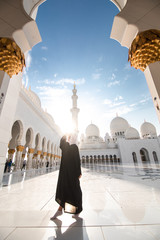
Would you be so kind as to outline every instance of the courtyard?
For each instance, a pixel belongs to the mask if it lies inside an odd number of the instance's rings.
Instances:
[[[57,169],[49,173],[25,180],[23,176],[24,172],[22,172],[22,181],[12,184],[4,185],[0,192],[0,240],[27,240],[31,239],[38,240],[52,240],[56,239],[81,240],[115,240],[119,239],[128,240],[160,240],[160,170],[159,166],[148,165],[136,166],[116,164],[98,163],[100,164],[83,164],[82,169],[81,187],[83,194],[83,211],[78,218],[73,218],[72,215],[65,213],[54,221],[50,221],[58,206],[54,199],[55,195],[58,173]]]

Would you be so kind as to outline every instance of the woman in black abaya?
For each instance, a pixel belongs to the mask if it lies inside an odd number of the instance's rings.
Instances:
[[[81,177],[81,172],[80,159],[79,152],[78,148],[76,144],[72,144],[70,145],[66,140],[66,136],[63,136],[60,142],[60,147],[62,151],[62,155],[60,168],[57,186],[55,199],[58,204],[60,205],[57,211],[53,217],[50,219],[52,220],[56,218],[58,216],[62,215],[62,208],[66,212],[74,214],[79,214],[82,210],[82,191],[81,191],[79,178]]]

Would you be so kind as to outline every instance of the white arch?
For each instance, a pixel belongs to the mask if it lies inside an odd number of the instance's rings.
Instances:
[[[23,5],[24,9],[28,15],[34,19],[36,18],[38,8],[42,3],[46,1],[47,0],[23,0]]]
[[[127,3],[127,0],[109,0],[114,3],[119,10],[120,11],[124,8]]]
[[[47,153],[50,153],[51,151],[51,147],[50,140],[48,140],[47,145]]]
[[[37,133],[35,137],[35,152],[40,149],[41,142],[41,138],[40,133]]]
[[[43,137],[42,142],[42,152],[46,152],[47,148],[47,144],[46,137]]]
[[[21,120],[17,120],[13,123],[12,127],[11,132],[12,139],[15,139],[17,143],[21,144],[20,143],[23,135],[24,128]]]
[[[27,129],[26,134],[26,146],[31,147],[32,146],[34,135],[33,130],[31,127]]]

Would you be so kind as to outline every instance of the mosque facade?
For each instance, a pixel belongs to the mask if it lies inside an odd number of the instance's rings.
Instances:
[[[131,164],[140,165],[144,163],[159,164],[160,162],[160,138],[157,134],[156,129],[154,125],[148,122],[144,122],[141,126],[140,130],[141,132],[141,136],[136,129],[130,126],[126,119],[118,116],[111,121],[110,125],[110,129],[111,135],[106,132],[105,138],[100,137],[99,128],[94,124],[90,124],[86,129],[85,134],[81,135],[79,146],[80,150],[80,155],[83,163],[90,163],[103,162],[114,163]]]
[[[59,145],[60,138],[62,134],[59,127],[55,123],[53,118],[50,114],[43,110],[41,106],[41,102],[39,98],[36,93],[31,90],[31,88],[27,89],[23,85],[20,90],[18,99],[14,118],[12,123],[10,139],[8,145],[8,150],[6,155],[6,159],[9,160],[11,159],[14,166],[12,167],[14,171],[21,169],[24,160],[26,160],[26,170],[37,168],[41,168],[46,167],[47,161],[50,167],[60,161],[61,155],[61,151]]]
[[[135,128],[131,127],[127,120],[121,117],[117,116],[110,122],[110,130],[111,136],[107,132],[104,139],[100,136],[100,132],[98,127],[92,123],[88,125],[86,129],[85,134],[81,134],[79,145],[81,159],[82,163],[90,163],[103,162],[114,163],[131,164],[140,165],[144,163],[159,164],[160,162],[160,137],[157,136],[157,132],[155,126],[151,123],[145,121],[141,126],[140,130],[141,134]],[[78,97],[76,94],[76,106],[74,96],[77,91],[75,85],[74,86],[72,100],[75,112],[79,112],[79,109],[77,107],[77,101]],[[72,118],[73,122],[76,122],[76,133],[78,133],[78,114],[73,115],[72,111]]]

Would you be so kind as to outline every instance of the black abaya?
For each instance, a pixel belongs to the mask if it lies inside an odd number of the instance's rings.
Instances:
[[[62,150],[62,155],[60,168],[57,187],[56,194],[56,200],[60,206],[64,208],[64,211],[70,212],[69,211],[65,209],[65,203],[71,204],[71,205],[76,207],[76,212],[74,213],[80,213],[82,210],[82,190],[81,192],[79,177],[81,174],[80,159],[78,147],[75,144],[69,145],[69,143],[65,141],[61,141],[60,147]]]

